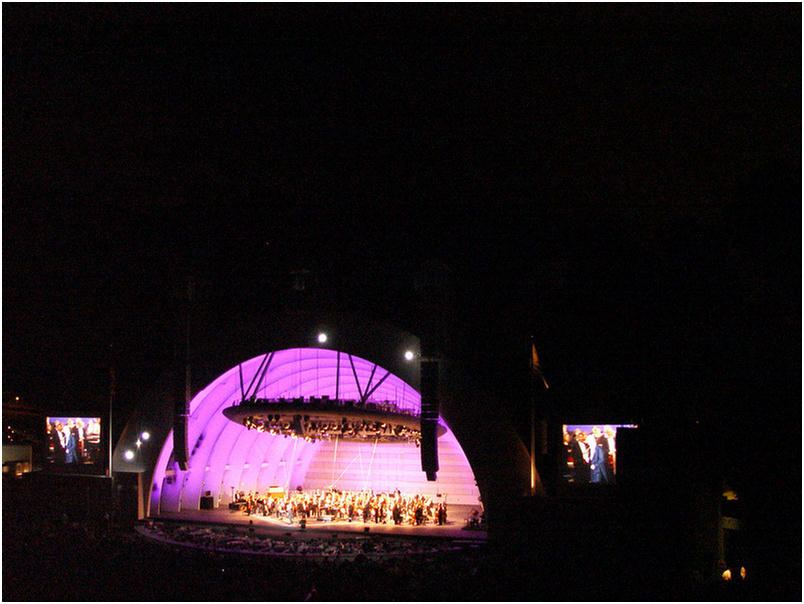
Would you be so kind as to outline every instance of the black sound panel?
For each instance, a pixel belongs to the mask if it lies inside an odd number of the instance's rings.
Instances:
[[[173,448],[174,459],[178,464],[181,470],[189,470],[188,439],[187,431],[188,403],[181,399],[177,401],[174,411],[174,450]]]
[[[210,510],[214,509],[214,498],[211,496],[202,496],[200,499],[200,509],[205,510]]]
[[[421,364],[420,386],[421,390],[421,439],[420,446],[422,470],[426,473],[428,482],[436,480],[436,473],[439,469],[437,445],[437,426],[439,414],[439,365],[438,360],[422,359]]]
[[[616,447],[617,451],[616,466],[616,483],[623,485],[631,485],[643,483],[647,476],[649,470],[645,461],[650,459],[650,447],[647,439],[643,438],[643,432],[634,428],[618,428],[616,434]]]

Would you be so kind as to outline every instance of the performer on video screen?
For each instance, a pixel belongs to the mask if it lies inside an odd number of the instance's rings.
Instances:
[[[78,460],[76,447],[77,445],[76,440],[70,425],[73,420],[69,420],[67,425],[63,425],[61,433],[62,435],[62,442],[64,449],[64,462],[69,465],[76,464]]]
[[[86,445],[86,431],[84,421],[80,418],[76,418],[76,425],[74,433],[77,438],[77,447],[78,457],[80,461],[84,461],[87,459],[88,453]]]
[[[616,451],[615,430],[610,426],[604,426],[604,438],[607,444],[607,449],[608,455],[606,463],[610,477],[614,476],[616,468]]]
[[[588,450],[586,443],[586,434],[578,428],[574,432],[574,436],[571,447],[574,469],[574,479],[576,483],[586,483],[590,481]]]
[[[101,430],[100,423],[94,418],[92,418],[87,426],[85,435],[87,447],[89,454],[89,458],[93,463],[97,463],[99,461],[100,451],[100,444]]]
[[[598,484],[604,484],[609,482],[608,475],[605,464],[606,460],[603,449],[597,442],[594,436],[594,428],[593,433],[586,441],[589,446],[590,474],[590,482]]]
[[[63,426],[61,422],[57,421],[52,424],[51,433],[54,455],[53,463],[61,465],[65,463],[65,444],[63,430]]]

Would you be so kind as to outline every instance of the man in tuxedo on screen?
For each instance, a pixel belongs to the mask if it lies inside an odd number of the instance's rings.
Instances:
[[[574,470],[575,483],[588,483],[590,478],[589,469],[588,454],[586,446],[584,443],[585,439],[585,434],[579,429],[575,429],[574,436],[571,446]]]
[[[50,433],[52,441],[54,454],[53,460],[55,464],[62,465],[65,463],[65,452],[64,448],[65,444],[63,430],[63,426],[61,422],[57,421],[52,424]]]

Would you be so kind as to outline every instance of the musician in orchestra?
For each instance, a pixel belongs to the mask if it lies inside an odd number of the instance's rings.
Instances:
[[[446,518],[447,514],[446,509],[446,504],[442,503],[438,505],[437,514],[437,521],[440,526],[446,524]]]

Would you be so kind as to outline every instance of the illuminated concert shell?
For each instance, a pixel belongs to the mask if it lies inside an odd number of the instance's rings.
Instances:
[[[396,410],[417,417],[420,410],[420,395],[415,389],[395,375],[367,360],[342,352],[318,348],[293,348],[255,357],[228,370],[210,383],[191,400],[188,424],[189,469],[183,472],[173,460],[173,432],[168,435],[157,461],[150,493],[150,514],[200,508],[200,497],[209,491],[217,506],[224,507],[231,501],[232,491],[264,491],[277,485],[287,491],[301,487],[306,490],[332,487],[353,491],[367,489],[382,492],[420,493],[429,496],[446,495],[449,503],[477,505],[479,493],[473,472],[459,443],[443,419],[439,419],[438,453],[440,466],[436,481],[428,481],[421,468],[420,449],[412,442],[391,442],[379,444],[372,441],[320,440],[313,442],[251,430],[225,417],[224,410],[251,396],[261,399],[303,399],[328,397],[343,400],[360,400],[369,392],[366,402],[376,405],[392,405]]]

